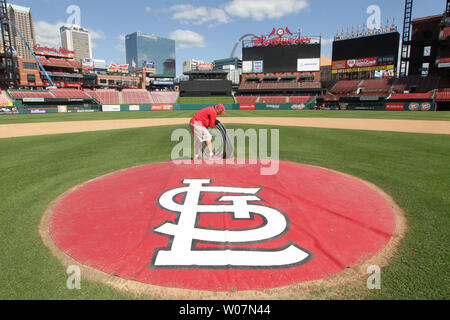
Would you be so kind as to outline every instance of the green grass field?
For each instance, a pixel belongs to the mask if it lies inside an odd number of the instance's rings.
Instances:
[[[407,112],[385,111],[322,111],[306,110],[300,111],[278,110],[227,110],[225,117],[304,117],[327,118],[356,118],[379,119],[394,119],[417,120],[433,120],[450,121],[450,112]],[[170,117],[185,118],[192,117],[197,111],[188,110],[190,111],[152,112],[145,111],[137,112],[114,112],[108,113],[104,112],[96,113],[79,113],[59,114],[55,113],[45,114],[37,114],[29,115],[25,114],[15,115],[0,115],[0,124],[28,123],[39,122],[72,121],[104,120],[127,119],[164,118]]]
[[[450,141],[449,136],[439,135],[280,127],[280,159],[320,166],[348,173],[374,183],[391,195],[404,210],[408,220],[408,232],[391,264],[382,270],[382,290],[369,291],[366,287],[343,287],[331,291],[321,290],[316,292],[317,298],[362,299],[447,299],[450,295],[450,249],[448,245],[450,241]],[[132,295],[116,291],[100,283],[82,281],[82,289],[73,291],[66,289],[67,271],[43,244],[38,231],[39,222],[48,204],[58,196],[72,187],[93,178],[128,167],[169,160],[171,150],[175,143],[170,141],[171,131],[177,127],[159,127],[6,139],[0,139],[0,186],[2,194],[0,205],[1,244],[0,251],[0,299],[134,299]],[[169,113],[141,113],[78,115],[0,116],[0,123],[111,119],[132,117],[165,116]],[[296,116],[365,117],[369,118],[378,117],[409,119],[450,120],[449,115],[444,113],[399,113],[319,112],[295,113]],[[236,112],[228,112],[228,116],[287,116],[294,113]],[[193,112],[179,112],[173,116],[188,117]],[[245,125],[234,125],[229,128],[251,128]],[[153,299],[147,296],[138,298]]]

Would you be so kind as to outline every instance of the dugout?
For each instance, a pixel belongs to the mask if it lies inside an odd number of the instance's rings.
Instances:
[[[189,80],[185,81],[180,81],[180,97],[196,97],[219,96],[232,96],[232,81],[227,80],[227,71],[211,70],[207,71],[192,71],[184,73],[185,75],[189,76]]]

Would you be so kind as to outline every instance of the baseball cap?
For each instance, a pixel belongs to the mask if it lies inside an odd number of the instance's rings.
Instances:
[[[223,104],[219,104],[216,106],[221,112],[221,114],[225,114],[225,106]]]

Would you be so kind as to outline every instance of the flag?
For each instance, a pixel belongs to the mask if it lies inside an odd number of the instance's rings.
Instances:
[[[132,68],[135,69],[136,69],[136,63],[134,59],[132,61]]]

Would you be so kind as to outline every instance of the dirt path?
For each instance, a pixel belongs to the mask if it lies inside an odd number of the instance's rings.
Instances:
[[[222,118],[221,121],[226,124],[245,124],[264,125],[287,126],[342,129],[405,132],[436,134],[450,134],[450,122],[446,121],[416,120],[363,119],[321,118],[282,118],[250,117]],[[86,121],[31,123],[4,125],[0,125],[0,138],[24,137],[29,136],[58,134],[123,129],[144,127],[174,125],[186,125],[190,119],[184,118],[171,118],[169,119],[135,119],[113,120]]]

